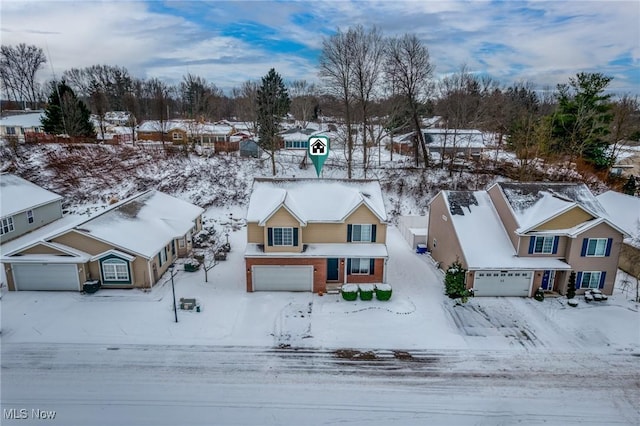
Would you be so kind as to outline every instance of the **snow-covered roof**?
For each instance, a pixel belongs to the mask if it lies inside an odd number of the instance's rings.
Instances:
[[[306,128],[307,129],[297,128],[292,128],[287,130],[280,133],[280,137],[286,141],[298,141],[302,140],[306,141],[311,136],[319,132],[319,130]]]
[[[612,191],[608,191],[596,197],[602,206],[606,209],[609,220],[620,228],[624,230],[631,236],[630,240],[636,240],[640,239],[640,198]]]
[[[501,189],[514,214],[519,226],[518,232],[525,232],[568,210],[578,206],[596,218],[606,216],[606,211],[584,183],[552,183],[546,182],[524,183],[513,183],[501,182],[497,184]]]
[[[0,176],[0,217],[5,217],[15,214],[62,199],[63,197],[15,175],[3,172]]]
[[[304,225],[309,222],[343,222],[347,216],[362,204],[366,205],[381,221],[386,221],[386,213],[379,181],[373,180],[310,179],[275,179],[259,178],[254,180],[247,213],[247,221],[263,223],[282,206],[283,206]]]
[[[0,126],[9,126],[32,127],[41,127],[42,125],[40,120],[44,116],[44,112],[40,111],[40,112],[27,113],[8,116],[0,119]]]
[[[37,241],[37,242],[24,246],[19,249],[10,251],[0,258],[3,262],[20,263],[33,263],[44,262],[67,263],[81,263],[89,261],[92,255],[82,251],[59,243],[43,241]],[[38,245],[42,245],[64,253],[64,255],[60,255],[51,253],[45,254],[22,254],[18,256],[12,256],[17,253]]]
[[[453,147],[454,145],[458,147],[479,148],[484,148],[486,144],[491,138],[489,135],[474,129],[456,129],[434,128],[430,128],[426,129],[421,129],[425,137],[425,143],[430,146],[446,146]]]
[[[157,254],[160,249],[174,239],[184,235],[195,225],[194,220],[205,211],[201,208],[187,202],[155,190],[151,190],[118,203],[103,213],[77,225],[72,229],[76,231],[106,242],[123,249],[150,258]]]
[[[208,123],[202,123],[186,120],[171,120],[162,122],[162,124],[157,120],[149,120],[140,124],[138,127],[138,132],[160,132],[163,128],[165,132],[177,129],[195,135],[205,135],[209,134],[222,135],[227,135],[234,129],[228,125],[224,125]]]
[[[443,191],[444,199],[451,214],[451,221],[459,241],[468,268],[472,270],[488,269],[513,270],[566,270],[571,269],[568,264],[558,259],[546,257],[519,257],[508,236],[506,231],[490,198],[486,191]]]
[[[266,252],[257,244],[249,243],[246,248],[245,253],[245,257],[336,257],[359,258],[387,258],[388,254],[387,249],[385,244],[368,243],[357,244],[351,243],[330,243],[308,244],[303,252]]]

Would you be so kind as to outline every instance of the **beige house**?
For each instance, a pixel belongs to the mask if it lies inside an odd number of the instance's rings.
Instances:
[[[187,256],[191,249],[192,236],[201,230],[203,209],[158,191],[151,190],[113,205],[100,214],[57,232],[43,239],[4,254],[1,259],[5,267],[9,290],[82,290],[85,282],[91,280],[99,280],[103,288],[151,288],[177,258]]]
[[[485,191],[442,191],[430,201],[427,243],[432,256],[444,269],[458,259],[467,270],[466,285],[477,296],[532,296],[537,289],[565,294],[571,270],[576,273],[576,287],[578,295],[588,289],[600,289],[609,296],[613,291],[619,255],[625,231],[611,222],[605,210],[584,184],[550,183],[497,183]]]
[[[247,292],[268,290],[325,292],[340,288],[344,283],[385,283],[388,254],[386,244],[387,219],[379,182],[369,180],[298,179],[255,179],[247,213],[247,246],[245,255]]]

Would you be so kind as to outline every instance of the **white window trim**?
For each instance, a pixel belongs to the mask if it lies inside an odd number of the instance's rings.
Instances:
[[[12,217],[8,217],[3,219],[2,219],[0,223],[0,235],[2,235],[10,233],[14,231],[15,229]],[[5,228],[7,228],[6,232]]]
[[[533,249],[533,254],[552,254],[553,252],[554,237],[552,236],[536,236],[535,239],[536,237],[535,243]],[[543,239],[541,250],[540,252],[536,251],[537,243],[538,239]],[[545,251],[545,243],[549,240],[551,240],[551,244],[548,250],[550,251]]]
[[[184,237],[178,240],[178,247],[180,248],[184,248],[186,246],[186,242]]]
[[[272,234],[273,242],[273,246],[285,247],[286,246],[293,246],[294,241],[293,240],[293,227],[274,227],[273,229],[272,227],[273,236]],[[285,244],[285,236],[284,231],[286,230],[290,231],[290,236],[291,244]],[[281,230],[282,234],[281,235],[281,242],[280,244],[276,243],[276,230]]]
[[[370,275],[370,258],[352,258],[350,264],[350,271],[351,275]],[[363,269],[362,265],[362,261],[367,261],[365,262],[366,266],[366,272],[361,272]],[[360,272],[354,272],[354,263],[357,262],[358,264],[358,271]]]
[[[161,266],[167,262],[167,252],[166,247],[162,247],[164,248],[160,251],[160,260]]]
[[[351,242],[359,242],[370,243],[372,239],[372,228],[373,230],[372,224],[353,224],[352,226],[351,237]],[[368,240],[363,240],[362,237],[362,231],[363,227],[368,227]],[[355,232],[356,226],[360,227],[360,236],[358,240],[355,239]]]
[[[579,288],[582,289],[598,289],[600,284],[600,281],[602,276],[602,272],[600,271],[583,271],[582,274],[581,278],[581,282],[579,284]],[[583,284],[585,280],[585,274],[589,274],[589,286],[584,286]],[[593,280],[593,277],[596,273],[598,278],[597,277],[595,288],[590,285]]]
[[[130,282],[130,277],[128,265],[126,260],[115,258],[111,258],[100,262],[101,263],[103,280],[111,282],[112,281]],[[124,271],[125,277],[119,277],[118,266],[124,266]],[[113,277],[107,278],[107,273],[112,273]],[[110,271],[106,270],[109,269],[114,268]]]
[[[34,217],[33,210],[28,210],[26,213],[27,218],[27,222],[30,224],[34,223]]]
[[[588,238],[587,245],[587,251],[586,249],[585,257],[606,257],[606,249],[608,241],[608,239],[606,238]],[[589,248],[591,241],[596,241],[596,248],[595,246],[594,254],[589,254]],[[604,241],[604,246],[602,250],[602,254],[598,254],[597,252],[598,246],[598,242],[600,241]]]

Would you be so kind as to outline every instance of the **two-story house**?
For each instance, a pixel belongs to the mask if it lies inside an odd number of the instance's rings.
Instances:
[[[63,197],[15,175],[7,173],[0,173],[0,244],[14,239],[57,220],[62,217],[62,203]]]
[[[442,191],[430,201],[427,243],[432,256],[444,268],[458,259],[467,270],[466,285],[477,296],[532,296],[538,288],[565,294],[570,272],[575,271],[577,292],[581,293],[590,288],[597,288],[610,295],[613,290],[620,249],[625,232],[610,221],[603,207],[584,184],[562,183],[497,183],[485,191]]]
[[[305,179],[272,179],[260,178],[254,180],[247,215],[247,245],[245,256],[247,291],[279,290],[324,292],[339,288],[346,283],[385,283],[388,254],[386,244],[387,218],[379,182],[371,180]]]

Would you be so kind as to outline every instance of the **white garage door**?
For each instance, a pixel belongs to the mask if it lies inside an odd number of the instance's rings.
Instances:
[[[80,289],[78,272],[75,264],[12,264],[11,268],[13,272],[14,282],[17,290],[68,290],[79,291]]]
[[[253,266],[252,269],[253,291],[313,291],[313,266]]]
[[[532,271],[510,271],[506,272],[494,271],[477,271],[475,274],[473,287],[475,296],[511,296],[528,297],[533,273]]]

